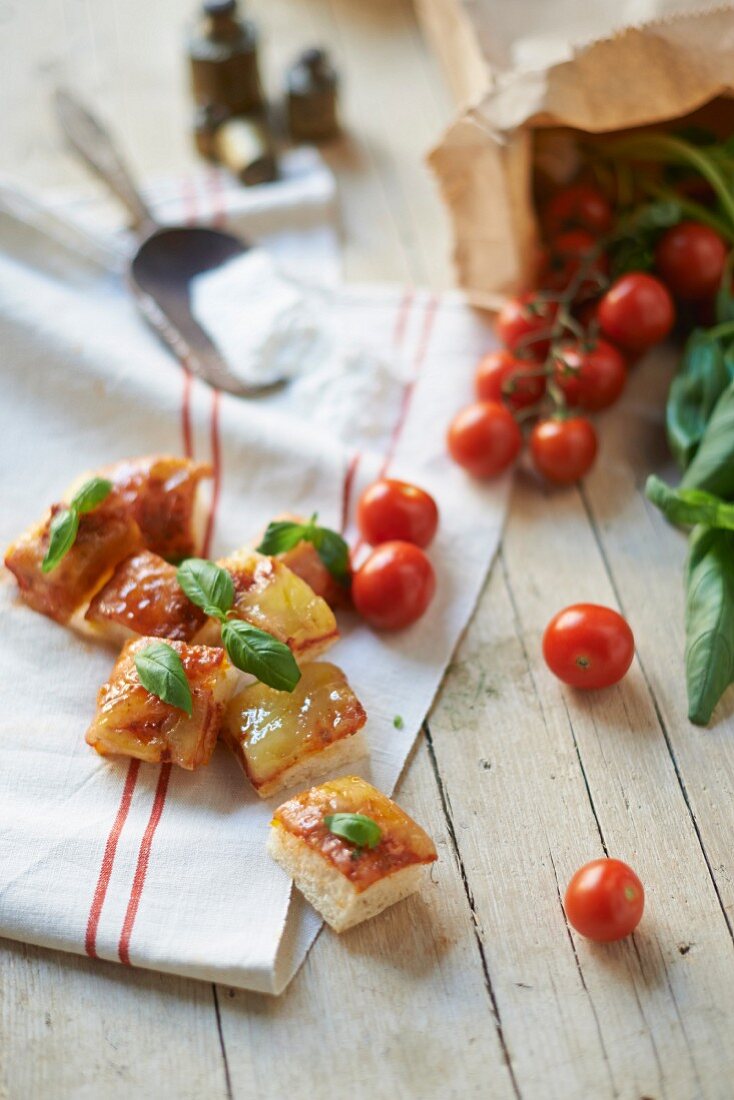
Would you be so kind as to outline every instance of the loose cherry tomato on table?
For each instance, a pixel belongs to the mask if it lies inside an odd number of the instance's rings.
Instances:
[[[536,404],[543,396],[546,386],[545,377],[533,372],[539,370],[536,360],[518,358],[505,349],[486,353],[479,362],[475,376],[475,387],[477,396],[480,401],[502,402],[510,408],[516,410]]]
[[[498,402],[488,401],[469,405],[459,412],[449,426],[447,441],[449,452],[454,460],[476,478],[491,478],[505,470],[516,458],[522,446],[522,434],[512,414],[506,406]]]
[[[549,348],[551,331],[556,318],[558,308],[557,303],[549,300],[538,292],[526,292],[520,295],[507,299],[499,312],[496,323],[496,331],[499,338],[511,352],[521,352],[540,359],[544,358]]]
[[[413,623],[425,613],[434,595],[436,582],[433,568],[426,554],[417,546],[409,542],[394,540],[378,546],[354,574],[352,584],[352,599],[357,610],[370,625],[379,630],[399,630]]]
[[[703,224],[691,221],[685,221],[667,230],[658,243],[655,252],[655,265],[663,279],[675,296],[684,301],[697,301],[710,297],[716,293],[722,278],[728,251],[726,243],[714,230]]]
[[[577,604],[565,608],[553,617],[545,630],[543,638],[543,655],[549,669],[562,681],[572,687],[591,690],[608,687],[619,682],[627,672],[633,660],[635,646],[633,633],[625,619],[613,609],[597,604]]]
[[[600,411],[609,407],[620,397],[626,382],[627,370],[624,358],[617,348],[606,341],[598,339],[586,345],[580,342],[569,342],[561,344],[555,356],[555,380],[563,392],[569,405],[591,411]]]
[[[653,276],[642,272],[632,272],[617,279],[600,300],[598,318],[602,332],[613,342],[628,352],[641,353],[664,339],[670,332],[675,321],[675,308],[669,291],[661,281]]]
[[[357,511],[357,523],[364,540],[373,545],[395,540],[404,540],[425,549],[435,537],[439,517],[437,506],[432,496],[419,487],[400,480],[383,478],[376,481],[365,490],[359,501]]]
[[[607,256],[603,253],[590,257],[597,247],[597,240],[585,230],[571,230],[556,237],[551,242],[545,269],[541,274],[541,285],[546,288],[559,291],[566,290],[578,275],[583,265],[587,265],[587,277],[583,278],[576,292],[577,296],[599,289],[602,278],[608,273],[609,265]]]
[[[551,482],[561,485],[571,484],[584,477],[593,465],[597,451],[597,435],[590,421],[582,417],[573,417],[566,419],[547,419],[538,421],[531,432],[530,441],[531,456],[536,469]]]
[[[611,228],[613,217],[611,206],[602,192],[591,184],[577,183],[559,190],[548,202],[542,219],[548,236],[552,236],[570,229],[582,229],[597,236],[604,234]]]
[[[625,863],[617,859],[604,858],[591,861],[575,872],[567,888],[564,901],[564,908],[569,922],[577,932],[596,942],[609,942],[619,940],[632,933],[638,925],[643,914],[645,897],[642,883],[633,870]]]

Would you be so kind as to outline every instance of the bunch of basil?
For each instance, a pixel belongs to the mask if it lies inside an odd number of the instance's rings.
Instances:
[[[679,371],[670,388],[666,418],[670,448],[684,473],[678,489],[671,489],[654,476],[647,481],[647,495],[673,524],[692,527],[686,571],[686,675],[690,721],[705,726],[727,686],[734,681],[734,473],[734,301],[729,290],[731,274],[728,266],[717,303],[717,324],[714,328],[694,330],[687,343]]]

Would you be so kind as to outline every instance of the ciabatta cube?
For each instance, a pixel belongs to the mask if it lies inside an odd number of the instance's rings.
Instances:
[[[168,642],[180,656],[191,691],[193,706],[191,715],[148,692],[140,681],[135,662],[135,654],[161,639],[146,637],[129,642],[125,645],[108,680],[99,691],[95,716],[87,732],[86,741],[101,755],[123,755],[153,763],[172,762],[185,769],[192,770],[209,762],[219,734],[224,708],[236,684],[237,676],[222,649],[191,645],[174,641]]]
[[[360,777],[349,776],[330,781],[299,794],[279,807],[275,812],[267,843],[269,853],[293,879],[298,888],[335,931],[342,932],[371,917],[415,891],[420,885],[423,868],[437,858],[435,846],[424,830],[390,799]],[[375,848],[360,848],[330,831],[325,820],[327,816],[338,813],[366,815],[377,824],[382,835]]]
[[[277,691],[261,683],[252,684],[231,699],[226,710],[222,727],[222,739],[232,750],[259,796],[265,798],[285,789],[308,784],[335,770],[344,770],[367,753],[361,731],[367,718],[364,709],[349,685],[343,672],[333,664],[317,661],[304,664],[300,681],[292,692]]]

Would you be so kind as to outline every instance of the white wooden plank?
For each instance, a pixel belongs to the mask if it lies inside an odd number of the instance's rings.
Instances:
[[[211,985],[57,953],[0,940],[0,1097],[16,1100],[41,1096],[55,1100],[120,1100],[131,1097],[226,1098],[227,1088]]]

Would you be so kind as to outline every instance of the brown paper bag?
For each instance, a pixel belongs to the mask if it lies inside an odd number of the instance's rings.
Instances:
[[[502,295],[531,281],[539,240],[533,202],[533,173],[538,164],[560,184],[573,176],[576,169],[574,131],[596,135],[670,123],[683,117],[734,134],[734,12],[734,7],[668,0],[637,3],[642,13],[656,17],[636,26],[620,27],[615,24],[617,6],[605,0],[482,0],[416,0],[421,20],[443,63],[460,111],[428,158],[450,212],[454,236],[454,257],[459,282],[476,304],[495,308]]]

